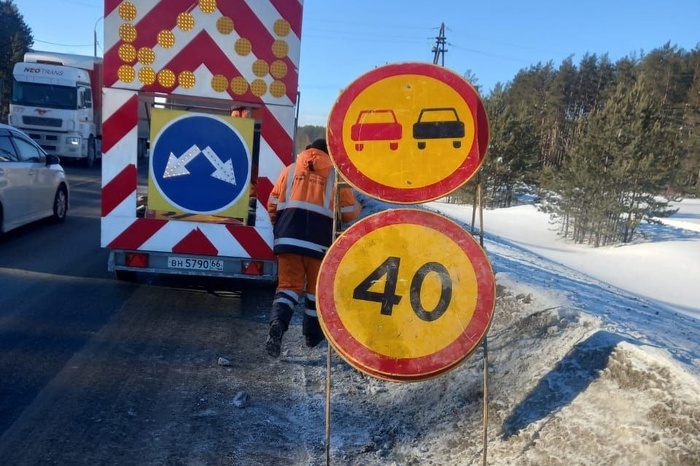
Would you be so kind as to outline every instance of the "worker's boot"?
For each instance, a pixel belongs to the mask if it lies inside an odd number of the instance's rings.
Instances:
[[[319,343],[325,339],[325,336],[320,325],[318,318],[304,314],[303,317],[302,328],[302,332],[305,338],[305,345],[310,348],[316,347]]]
[[[282,337],[286,329],[284,323],[280,320],[275,320],[270,323],[269,334],[266,343],[266,350],[269,355],[273,357],[279,357],[281,350],[281,345]]]

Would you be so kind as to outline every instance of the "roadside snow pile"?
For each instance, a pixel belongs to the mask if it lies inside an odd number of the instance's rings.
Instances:
[[[552,305],[556,295],[529,290],[504,278],[500,281],[519,289],[514,295],[508,286],[500,287],[496,312],[488,340],[489,378],[488,386],[489,406],[487,458],[490,465],[569,465],[574,464],[637,465],[700,465],[700,384],[662,352],[603,329],[600,319],[562,304]],[[460,367],[438,378],[409,384],[381,381],[357,372],[334,355],[331,387],[331,464],[354,465],[452,465],[481,464],[483,452],[483,349],[479,350]],[[314,376],[325,377],[325,368],[319,368]]]
[[[658,465],[697,466],[700,462],[700,382],[698,351],[699,321],[567,266],[565,260],[582,252],[557,240],[544,221],[532,235],[517,243],[487,232],[484,245],[496,277],[498,295],[494,317],[488,335],[488,422],[487,465],[578,465],[637,466]],[[483,464],[484,347],[480,347],[461,366],[435,379],[403,384],[375,379],[358,372],[334,354],[331,377],[331,465],[450,465]],[[325,366],[306,371],[306,380],[315,379],[316,392],[307,390],[308,399],[317,409],[323,406]],[[470,215],[469,207],[435,203],[426,207],[459,221]],[[364,207],[363,217],[387,208],[385,204],[361,197]],[[542,243],[534,253],[527,248],[549,235],[554,238],[550,247]],[[519,224],[515,231],[522,234],[532,223]],[[561,262],[546,256],[556,253]],[[315,350],[321,359],[326,351]],[[640,268],[633,277],[642,278]],[[316,444],[323,444],[322,432]],[[324,464],[320,457],[312,464]],[[514,231],[510,226],[500,231]]]

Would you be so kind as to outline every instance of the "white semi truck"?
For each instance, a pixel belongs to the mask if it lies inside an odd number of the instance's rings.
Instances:
[[[101,145],[102,137],[102,101],[103,71],[102,58],[60,53],[33,51],[25,54],[23,61],[14,66],[9,121],[10,125],[25,131],[48,153],[67,159],[81,160],[90,168],[102,155]],[[139,133],[138,157],[144,156],[147,148],[148,132],[147,123]]]

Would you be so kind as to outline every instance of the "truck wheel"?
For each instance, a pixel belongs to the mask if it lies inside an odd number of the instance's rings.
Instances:
[[[86,164],[87,168],[92,168],[94,165],[96,157],[96,152],[95,141],[94,139],[91,135],[88,142],[88,150],[86,160]]]
[[[64,186],[60,186],[56,191],[55,198],[53,204],[53,220],[57,223],[61,223],[65,221],[67,213],[68,207],[68,198],[66,189]]]

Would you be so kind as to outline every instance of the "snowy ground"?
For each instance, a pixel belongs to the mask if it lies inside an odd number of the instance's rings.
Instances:
[[[547,216],[528,205],[484,212],[484,247],[495,272],[498,291],[496,310],[488,336],[488,439],[484,456],[483,425],[483,352],[481,348],[459,367],[436,379],[406,384],[378,380],[359,373],[335,356],[332,374],[331,464],[388,465],[695,465],[700,465],[700,248],[700,200],[684,200],[678,213],[660,225],[644,227],[644,240],[629,245],[595,249],[566,242],[557,235]],[[471,207],[432,201],[424,206],[469,227]],[[362,198],[365,216],[387,207],[372,199]],[[321,367],[306,377],[321,377],[326,373]],[[319,392],[313,396],[322,410],[323,400]]]

